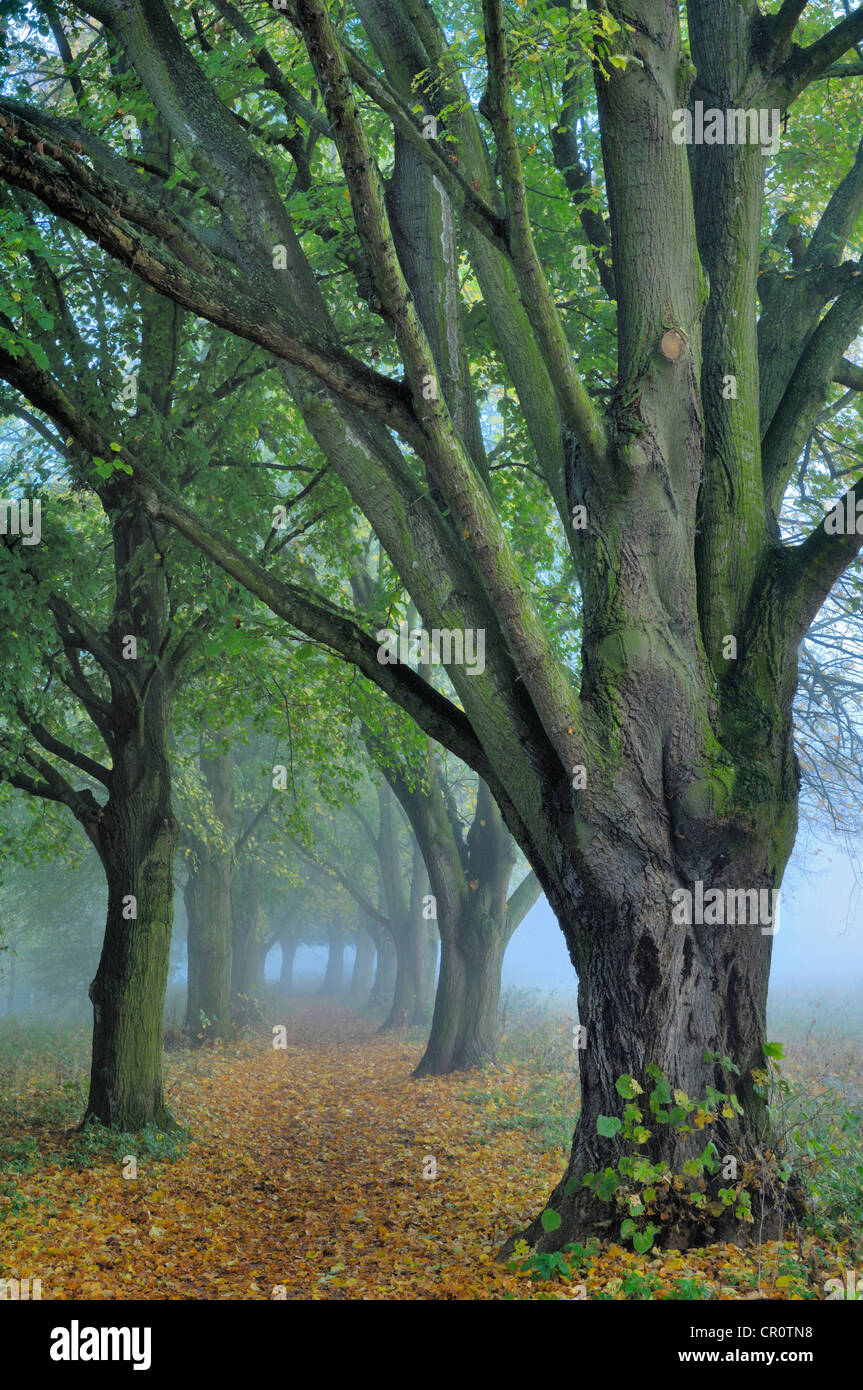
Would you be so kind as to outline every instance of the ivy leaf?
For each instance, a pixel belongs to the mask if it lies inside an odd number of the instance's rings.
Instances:
[[[622,1122],[619,1118],[600,1115],[597,1120],[597,1132],[600,1136],[611,1138],[615,1136],[620,1130],[622,1126]]]
[[[599,1200],[606,1201],[610,1200],[618,1189],[620,1185],[620,1180],[618,1174],[612,1169],[608,1167],[598,1180],[595,1186],[595,1193]]]
[[[640,1085],[633,1077],[627,1074],[623,1074],[617,1080],[615,1084],[616,1089],[623,1098],[629,1100],[642,1093],[643,1088]]]
[[[644,1254],[650,1249],[653,1243],[657,1229],[651,1222],[643,1232],[636,1232],[633,1236],[633,1246],[637,1253]]]

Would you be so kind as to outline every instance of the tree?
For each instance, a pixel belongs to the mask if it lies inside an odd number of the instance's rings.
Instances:
[[[833,6],[786,0],[768,15],[752,0],[688,0],[685,35],[674,0],[632,0],[504,13],[503,0],[483,0],[482,12],[413,0],[357,0],[358,24],[335,24],[323,0],[280,0],[276,11],[215,4],[237,40],[198,54],[185,17],[158,1],[94,0],[79,7],[101,22],[183,150],[196,201],[183,209],[171,190],[110,148],[86,122],[7,100],[1,103],[0,172],[177,303],[268,349],[326,461],[370,522],[426,625],[484,635],[484,670],[446,663],[458,704],[403,665],[378,661],[378,644],[350,612],[292,576],[278,578],[170,491],[126,438],[120,456],[149,515],[178,529],[289,624],[354,664],[483,779],[558,915],[579,980],[582,1106],[567,1175],[550,1200],[561,1221],[541,1242],[554,1246],[606,1224],[607,1209],[580,1180],[622,1153],[596,1126],[621,1108],[616,1082],[654,1067],[691,1096],[733,1089],[739,1107],[713,1121],[719,1151],[757,1157],[770,1145],[768,1118],[751,1074],[762,1066],[771,939],[767,922],[679,922],[677,896],[776,890],[795,837],[799,781],[792,722],[800,642],[863,539],[816,525],[799,545],[782,540],[781,506],[802,451],[838,380],[858,381],[845,355],[863,322],[863,275],[843,257],[863,205],[863,164],[848,148],[833,191],[797,237],[798,264],[758,307],[766,160],[789,110],[806,133],[809,91],[863,35],[863,7],[832,27]],[[505,489],[492,474],[464,355],[484,339],[465,301],[483,304],[487,359],[515,397],[539,519],[558,536],[559,566],[538,590],[528,580]],[[57,374],[0,346],[0,371],[63,429],[102,450],[105,432],[67,398]],[[737,141],[687,143],[683,107],[695,122],[714,99],[735,116]],[[545,194],[566,192],[580,229],[561,255],[548,248]],[[565,600],[582,611],[577,660],[549,600],[572,564],[576,574]],[[670,1124],[648,1134],[645,1156],[673,1168],[690,1149]],[[354,272],[366,309],[314,272],[339,258]],[[259,93],[243,106],[235,74],[258,69]],[[271,101],[289,114],[291,136],[272,139]],[[613,319],[616,302],[616,372],[602,376]],[[783,1199],[765,1191],[762,1215],[769,1230]],[[595,182],[590,154],[598,121],[603,175]],[[330,249],[335,205],[352,224]],[[449,42],[442,19],[479,21]],[[406,226],[406,213],[424,198],[430,214]],[[847,493],[852,516],[863,491],[859,481]],[[247,14],[267,24],[264,44]]]

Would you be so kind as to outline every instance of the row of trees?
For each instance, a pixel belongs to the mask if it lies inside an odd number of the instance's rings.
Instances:
[[[841,61],[863,38],[863,12],[820,0],[783,0],[767,14],[752,0],[600,0],[510,6],[502,0],[362,0],[333,10],[322,0],[252,4],[88,0],[7,6],[6,59],[18,67],[0,102],[6,277],[0,296],[0,369],[21,443],[9,453],[15,496],[37,485],[48,505],[42,545],[3,538],[4,776],[23,793],[64,804],[97,848],[108,882],[108,929],[95,983],[92,1114],[111,1123],[162,1111],[157,1015],[165,986],[176,841],[169,731],[201,653],[285,690],[285,716],[324,648],[345,664],[325,698],[351,710],[349,729],[410,821],[437,906],[442,960],[426,1066],[440,1070],[479,1059],[506,935],[539,885],[558,917],[579,979],[582,1107],[567,1175],[550,1200],[561,1217],[552,1245],[602,1225],[606,1212],[580,1180],[616,1151],[597,1123],[618,1110],[617,1079],[655,1067],[691,1095],[734,1090],[739,1105],[718,1122],[717,1142],[745,1158],[763,1153],[770,1122],[750,1074],[762,1064],[770,938],[758,929],[679,927],[669,912],[678,889],[776,889],[795,839],[801,777],[792,719],[802,660],[810,715],[804,764],[823,780],[840,688],[828,649],[855,625],[858,534],[818,524],[852,469],[861,369],[848,354],[863,321],[863,278],[853,257],[863,199],[863,156],[849,135],[859,63]],[[483,667],[449,659],[445,673],[380,660],[377,634],[416,612],[428,628],[484,635]],[[678,110],[691,103],[780,112],[787,131],[772,165],[760,142],[680,144]],[[386,885],[386,919],[398,953],[395,1013],[416,1013],[426,999],[412,875],[410,896]],[[468,831],[450,811],[440,749],[472,770],[477,790]],[[689,1143],[668,1125],[645,1141],[650,1160],[676,1166]],[[224,776],[209,765],[227,844],[236,835]],[[517,846],[531,872],[510,892]],[[811,144],[824,151],[817,181],[809,176]],[[385,804],[368,840],[387,841]],[[219,702],[203,728],[228,726]],[[78,511],[95,544],[81,553]],[[135,1066],[121,1054],[132,1026]],[[322,762],[330,728],[317,723]]]

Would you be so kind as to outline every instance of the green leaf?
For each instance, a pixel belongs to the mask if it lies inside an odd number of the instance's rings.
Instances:
[[[552,1232],[558,1229],[562,1223],[560,1214],[552,1209],[545,1209],[541,1214],[540,1220],[544,1231],[548,1232]]]
[[[644,1254],[650,1249],[653,1244],[655,1229],[650,1225],[644,1232],[636,1232],[633,1236],[633,1247],[639,1253]]]
[[[600,1176],[595,1186],[595,1193],[598,1198],[603,1201],[609,1201],[618,1189],[620,1185],[620,1180],[618,1175],[613,1169],[609,1168]]]
[[[600,1136],[611,1138],[615,1136],[620,1130],[622,1126],[622,1122],[619,1118],[600,1115],[597,1120],[597,1132]]]
[[[627,1074],[622,1074],[615,1083],[616,1090],[625,1099],[630,1100],[642,1093],[643,1088],[639,1084],[634,1078]]]
[[[784,1057],[784,1052],[782,1042],[769,1042],[764,1044],[763,1051],[765,1055],[770,1058],[780,1059]]]
[[[625,1240],[630,1238],[635,1233],[637,1228],[635,1221],[630,1218],[627,1218],[622,1222],[620,1231],[621,1237]]]

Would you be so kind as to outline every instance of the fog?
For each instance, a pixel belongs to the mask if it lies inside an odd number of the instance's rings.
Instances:
[[[773,937],[771,996],[798,999],[801,1005],[858,1003],[863,991],[863,899],[860,861],[844,841],[803,826],[781,889],[779,929]],[[59,897],[69,903],[80,927],[79,948],[72,951],[73,968],[69,969],[69,935],[74,935],[74,922],[65,923],[59,981],[52,974],[41,991],[35,977],[44,966],[45,942],[40,934],[37,947],[24,940],[0,954],[0,1015],[10,1015],[10,979],[15,976],[13,1013],[48,1017],[89,1015],[86,986],[98,962],[104,906],[102,891],[92,891],[84,908],[77,890],[85,869],[46,871],[43,866],[17,872],[30,883],[28,913],[38,917],[39,909],[56,915]],[[559,926],[544,896],[540,898],[514,933],[504,957],[502,987],[552,992],[571,1003],[577,980]],[[294,976],[298,992],[313,994],[323,977],[328,951],[324,945],[301,945],[296,954]],[[170,983],[174,991],[186,987],[185,941],[186,921],[181,895],[177,894]],[[281,963],[277,944],[267,954],[266,981],[278,981]],[[15,935],[0,886],[0,921],[12,941]],[[346,949],[343,975],[349,981],[355,952]]]

